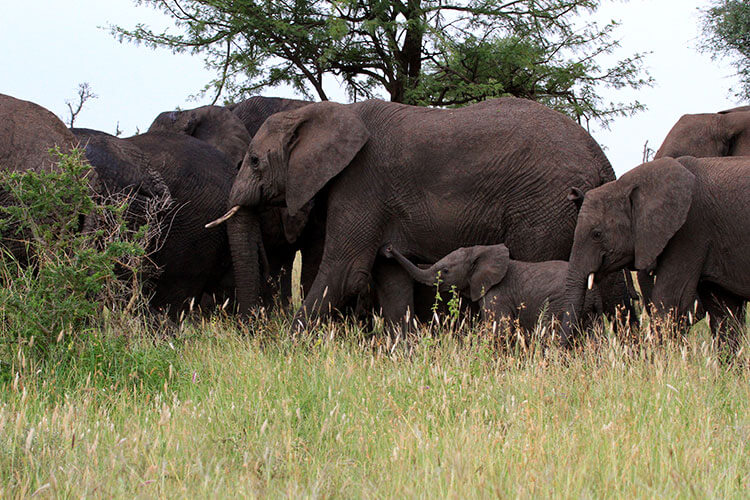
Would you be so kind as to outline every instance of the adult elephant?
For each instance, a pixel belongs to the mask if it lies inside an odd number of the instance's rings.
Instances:
[[[326,101],[270,116],[255,135],[229,197],[230,210],[217,224],[238,212],[266,205],[286,206],[291,214],[299,213],[312,200],[327,207],[324,251],[319,271],[297,317],[304,325],[305,312],[313,318],[335,308],[367,286],[379,247],[389,241],[409,259],[432,263],[459,247],[505,243],[514,259],[532,261],[567,259],[572,244],[577,208],[565,198],[571,185],[579,185],[583,192],[614,179],[613,169],[597,144],[586,131],[565,116],[531,101],[507,97],[453,110],[431,109],[373,100],[346,105]],[[397,264],[373,272],[384,316],[392,320],[399,320],[413,304],[412,280]],[[236,275],[249,271],[235,267]]]
[[[706,157],[739,156],[750,156],[750,107],[744,106],[716,113],[690,114],[683,115],[673,127],[656,153],[654,159],[669,157],[677,158],[683,156]]]
[[[747,201],[750,190],[750,157],[706,158],[682,157],[678,159],[662,158],[635,168],[617,180],[586,193],[578,219],[566,286],[566,297],[569,315],[563,329],[563,343],[570,343],[573,319],[579,315],[585,292],[597,275],[625,268],[655,273],[656,281],[651,298],[658,313],[673,311],[681,318],[692,311],[701,284],[721,288],[739,299],[740,308],[718,309],[711,311],[718,323],[730,313],[739,319],[742,301],[750,297],[750,205]]]
[[[88,160],[103,177],[117,185],[135,185],[139,193],[153,190],[147,175],[144,179],[141,172],[155,172],[169,190],[173,205],[161,216],[164,232],[151,258],[159,269],[159,274],[152,279],[153,296],[150,303],[153,307],[167,310],[173,315],[177,314],[189,299],[207,294],[232,295],[233,286],[227,233],[224,227],[208,231],[202,226],[209,214],[221,215],[237,169],[225,155],[201,140],[181,134],[162,132],[151,132],[123,139],[100,132],[83,129],[73,129],[75,136],[84,145]],[[239,282],[246,287],[257,289],[259,276],[252,268]],[[258,260],[259,243],[254,240],[241,247],[252,254],[251,258]],[[238,229],[229,227],[233,234],[239,233]]]
[[[743,156],[750,155],[750,106],[743,106],[715,113],[689,114],[683,115],[673,127],[656,153],[654,159],[669,157],[678,158],[682,156],[705,157]],[[728,307],[734,311],[742,304],[741,300],[725,290],[706,282],[698,285],[698,297],[703,308],[715,317],[724,316]],[[645,303],[651,303],[654,283],[652,277],[641,271],[638,275],[638,280]],[[719,322],[713,322],[712,327],[717,328]]]
[[[307,291],[312,284],[322,255],[322,241],[324,229],[324,216],[319,208],[311,214],[312,203],[304,213],[291,216],[284,207],[265,207],[244,215],[253,219],[257,218],[263,245],[266,250],[269,280],[261,280],[261,290],[250,292],[251,296],[259,295],[265,304],[270,305],[276,292],[280,292],[282,303],[291,300],[292,278],[291,273],[295,255],[298,250],[302,252],[302,288]],[[228,107],[218,106],[204,106],[193,109],[160,113],[150,127],[148,132],[163,131],[174,132],[192,136],[207,142],[226,154],[232,163],[239,168],[253,136],[264,121],[275,112],[300,108],[311,102],[290,99],[256,96]],[[245,303],[253,303],[253,298],[246,298]]]
[[[148,132],[170,132],[188,135],[207,142],[217,149],[225,153],[232,163],[239,169],[252,137],[242,121],[227,108],[222,106],[209,105],[187,110],[161,112],[149,127]]]
[[[7,171],[23,172],[28,171],[50,171],[56,168],[57,161],[48,153],[51,148],[58,147],[62,153],[69,153],[76,143],[75,138],[61,121],[50,111],[34,103],[9,96],[0,94],[0,168]],[[22,261],[27,259],[25,242],[30,236],[25,234],[17,235],[12,227],[1,238],[2,245],[16,258]],[[10,194],[0,187],[0,205],[7,206],[15,202]],[[91,173],[88,178],[93,188],[99,184],[95,174]]]
[[[255,96],[228,107],[209,105],[187,110],[161,112],[149,127],[148,132],[163,131],[174,132],[192,136],[207,142],[226,154],[239,168],[252,138],[268,117],[278,112],[297,109],[311,103],[309,101],[259,96]]]

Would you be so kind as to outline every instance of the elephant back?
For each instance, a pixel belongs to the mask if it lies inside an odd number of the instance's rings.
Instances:
[[[140,149],[125,140],[97,130],[75,128],[71,130],[78,142],[80,148],[84,150],[85,156],[96,172],[101,184],[101,194],[112,193],[128,190],[132,190],[146,197],[169,196],[169,191],[157,172],[150,167],[147,155]]]
[[[235,166],[239,166],[251,141],[251,137],[242,121],[226,107],[210,105],[188,110],[164,112],[157,116],[147,132],[167,132],[178,133],[191,136],[204,141],[226,154]]]
[[[42,170],[52,170],[55,164],[54,159],[49,155],[49,150],[57,145],[63,153],[68,153],[74,146],[75,140],[72,134],[57,116],[48,110],[34,103],[14,98],[0,93],[0,168],[13,171]]]
[[[297,109],[312,103],[309,101],[272,97],[254,96],[238,103],[228,106],[228,107],[243,123],[252,138],[268,117],[276,113]]]

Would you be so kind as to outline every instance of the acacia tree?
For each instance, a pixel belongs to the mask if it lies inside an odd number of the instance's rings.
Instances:
[[[714,57],[725,56],[732,59],[740,77],[742,89],[735,94],[743,99],[750,99],[750,4],[743,0],[716,0],[711,7],[703,13],[704,50],[712,52]]]
[[[602,27],[581,17],[596,11],[602,0],[311,0],[138,0],[172,16],[178,31],[157,32],[142,24],[132,28],[112,27],[118,37],[152,46],[204,54],[207,65],[217,71],[218,77],[207,85],[206,91],[214,90],[216,99],[224,92],[230,101],[279,84],[291,84],[301,95],[327,100],[323,77],[334,76],[344,85],[351,99],[370,98],[384,91],[393,102],[440,106],[461,105],[503,95],[515,95],[538,100],[580,119],[594,119],[605,125],[613,116],[630,114],[644,108],[639,102],[604,103],[598,94],[605,86],[639,88],[652,82],[642,66],[642,53],[616,62],[603,69],[598,61],[619,46],[612,36],[617,23],[611,22]]]

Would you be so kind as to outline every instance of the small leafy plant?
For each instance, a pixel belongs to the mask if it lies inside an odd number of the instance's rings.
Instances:
[[[130,196],[120,193],[104,197],[92,195],[89,179],[94,175],[79,149],[66,154],[52,150],[58,161],[57,170],[47,171],[1,172],[0,179],[3,202],[0,206],[0,239],[2,255],[0,261],[0,374],[4,375],[26,366],[27,362],[75,356],[104,316],[111,317],[111,312],[137,307],[141,302],[139,273],[147,261],[148,240],[152,235],[148,223],[136,228],[128,228],[127,218]]]

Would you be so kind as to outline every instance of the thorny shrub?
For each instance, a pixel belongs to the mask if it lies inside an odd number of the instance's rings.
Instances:
[[[0,377],[49,359],[60,361],[77,355],[96,332],[104,318],[113,318],[113,312],[134,312],[145,305],[141,282],[142,271],[149,266],[148,254],[159,246],[159,215],[169,206],[170,200],[138,201],[132,191],[93,195],[89,180],[91,170],[80,149],[64,154],[57,150],[50,150],[59,163],[55,171],[0,172],[0,187],[12,202],[0,206],[0,238],[2,242],[0,264]],[[14,254],[8,248],[24,249]]]

